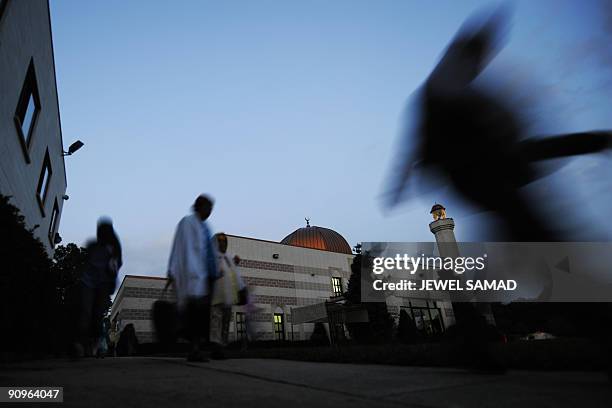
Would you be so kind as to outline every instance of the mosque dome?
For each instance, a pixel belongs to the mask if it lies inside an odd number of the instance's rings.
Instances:
[[[352,254],[351,248],[345,238],[334,230],[322,227],[309,225],[309,220],[307,220],[307,226],[296,230],[284,238],[281,242],[281,244],[327,251],[348,254]]]

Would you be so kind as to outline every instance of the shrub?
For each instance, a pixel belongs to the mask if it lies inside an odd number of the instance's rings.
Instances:
[[[55,310],[53,278],[49,272],[51,263],[43,245],[26,226],[19,209],[10,203],[10,197],[0,195],[0,231],[2,231],[0,245],[0,321],[3,334],[0,338],[0,345],[2,351],[25,352],[46,352],[46,342],[53,330],[51,322]]]
[[[393,332],[393,320],[388,311],[386,303],[383,298],[381,302],[369,302],[361,303],[361,271],[363,262],[370,262],[370,258],[367,253],[363,254],[358,252],[351,265],[351,276],[349,280],[348,289],[345,296],[349,304],[360,304],[367,310],[368,318],[368,322],[354,323],[347,323],[347,327],[350,334],[351,338],[360,343],[378,343],[387,342],[391,340]]]

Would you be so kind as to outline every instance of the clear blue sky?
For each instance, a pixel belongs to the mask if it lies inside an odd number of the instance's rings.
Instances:
[[[51,0],[52,22],[64,144],[80,138],[86,146],[66,161],[69,201],[65,203],[60,229],[65,242],[82,243],[93,234],[98,216],[111,215],[123,243],[126,258],[122,273],[164,275],[170,243],[176,225],[199,192],[208,192],[218,200],[211,222],[214,230],[277,241],[304,224],[304,217],[311,217],[312,224],[332,228],[344,235],[351,245],[361,241],[408,241],[431,240],[429,210],[434,200],[443,201],[456,221],[458,239],[476,239],[485,216],[471,212],[458,200],[438,192],[410,201],[398,212],[383,214],[379,200],[399,133],[401,113],[412,92],[422,83],[463,21],[486,2],[356,1],[114,1],[94,2]],[[537,85],[529,91],[550,102],[542,121],[545,132],[612,127],[610,68],[610,32],[603,27],[612,14],[596,2],[514,1],[513,25],[508,45],[499,57],[499,65]],[[610,157],[596,156],[574,161],[555,175],[564,193],[596,213],[609,210],[612,194],[609,187]]]

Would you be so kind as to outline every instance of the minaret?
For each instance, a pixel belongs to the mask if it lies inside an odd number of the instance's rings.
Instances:
[[[450,257],[454,258],[460,256],[454,232],[455,223],[452,218],[446,218],[446,208],[440,204],[436,203],[431,209],[430,214],[432,214],[434,221],[429,224],[430,230],[435,236],[440,256],[444,258],[446,257]]]
[[[459,250],[454,233],[455,224],[452,218],[446,218],[446,208],[440,204],[435,203],[430,212],[435,220],[429,224],[430,230],[435,236],[438,248],[439,256],[443,258],[450,257],[454,258],[460,256]],[[488,323],[494,325],[495,323],[490,304],[485,303],[472,304],[481,315],[483,315]],[[461,310],[465,308],[466,303],[460,304],[453,302],[453,307],[455,314],[462,313]],[[445,274],[440,273],[440,277],[447,278],[449,276],[442,276]]]

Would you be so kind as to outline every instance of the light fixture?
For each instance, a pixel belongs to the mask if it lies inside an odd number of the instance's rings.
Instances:
[[[272,255],[273,259],[279,259],[279,254],[276,253]]]
[[[63,156],[68,156],[73,154],[77,151],[82,147],[84,146],[84,143],[82,141],[78,140],[77,140],[69,146],[69,148],[67,152],[65,151],[63,152]]]

